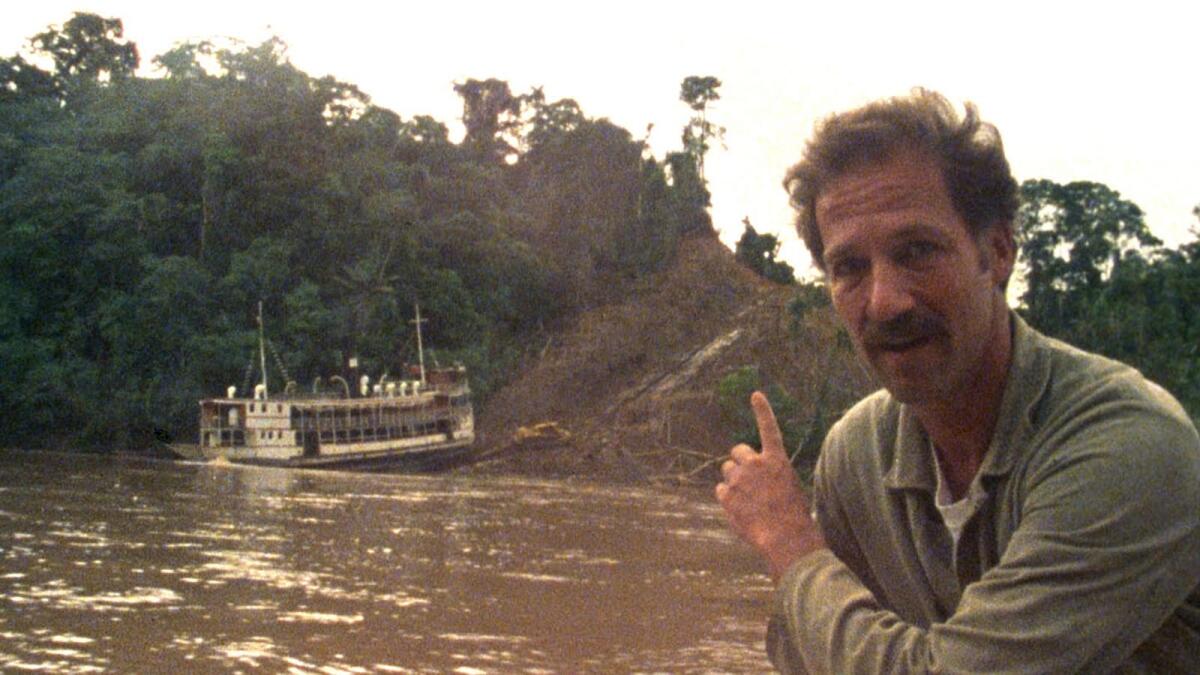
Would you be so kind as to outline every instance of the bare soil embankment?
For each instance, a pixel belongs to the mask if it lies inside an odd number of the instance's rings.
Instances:
[[[705,482],[715,479],[718,463],[731,445],[736,422],[723,415],[717,400],[717,382],[731,372],[745,366],[756,366],[766,382],[780,385],[805,406],[817,406],[814,393],[821,383],[862,391],[869,384],[844,348],[837,347],[836,330],[828,310],[815,311],[798,326],[788,309],[795,288],[767,282],[741,265],[713,235],[685,238],[671,267],[644,278],[619,300],[584,311],[563,329],[549,336],[543,348],[524,365],[519,374],[488,401],[478,419],[479,444],[486,460],[460,471],[644,482]],[[541,433],[529,433],[541,423]]]

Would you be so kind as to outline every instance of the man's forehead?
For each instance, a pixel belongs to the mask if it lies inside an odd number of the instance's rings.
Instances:
[[[835,220],[883,212],[913,209],[927,205],[936,195],[936,185],[926,185],[911,183],[859,183],[848,184],[844,189],[826,190],[817,200],[817,212],[819,221]]]
[[[869,214],[925,207],[939,203],[939,197],[946,197],[943,180],[935,164],[923,157],[902,154],[883,161],[859,166],[830,181],[829,185],[818,195],[815,206],[818,223]]]

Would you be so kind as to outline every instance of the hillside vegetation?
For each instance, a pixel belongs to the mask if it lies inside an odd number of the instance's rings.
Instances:
[[[101,450],[147,449],[163,441],[196,438],[197,399],[256,381],[257,307],[263,305],[272,382],[306,386],[316,378],[344,374],[351,359],[372,376],[403,372],[415,358],[413,307],[421,304],[431,359],[465,364],[482,403],[530,349],[579,312],[610,302],[645,275],[670,265],[681,235],[712,231],[700,157],[711,129],[698,125],[678,151],[657,159],[625,129],[586,114],[571,99],[547,100],[540,88],[517,94],[503,81],[470,79],[453,85],[463,102],[464,138],[451,142],[447,125],[426,115],[407,119],[373,104],[368,93],[332,77],[314,78],[291,65],[281,40],[256,45],[186,43],[152,59],[156,76],[140,75],[141,56],[117,19],[80,13],[31,37],[29,51],[0,60],[0,334],[1,445]],[[703,107],[716,79],[695,78],[680,104]]]
[[[404,372],[416,358],[412,309],[420,303],[432,360],[465,364],[476,396],[484,469],[669,481],[709,477],[731,442],[755,440],[745,397],[756,387],[769,392],[799,467],[809,466],[832,419],[871,386],[831,316],[822,286],[795,282],[773,235],[757,233],[748,221],[735,253],[717,242],[704,170],[707,155],[724,133],[707,106],[720,97],[718,78],[689,75],[669,97],[693,111],[675,150],[655,157],[645,140],[566,99],[550,100],[539,87],[519,94],[497,79],[469,79],[452,85],[462,100],[463,138],[453,141],[446,123],[421,114],[408,119],[377,105],[354,84],[297,70],[278,38],[256,45],[187,42],[151,59],[150,77],[119,19],[81,13],[33,35],[25,52],[0,59],[0,405],[0,446],[105,451],[144,450],[197,437],[197,400],[257,381],[257,308],[262,302],[273,384],[347,374],[351,359],[373,377]],[[1149,233],[1139,207],[1098,182],[1027,180],[1021,185],[1019,310],[1042,331],[1130,363],[1173,392],[1195,417],[1200,415],[1200,239],[1169,250]]]

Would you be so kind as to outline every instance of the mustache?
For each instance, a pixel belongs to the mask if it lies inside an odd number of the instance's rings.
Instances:
[[[863,327],[862,340],[865,346],[879,348],[894,348],[946,333],[945,323],[938,315],[926,311],[912,310],[887,321],[879,322],[867,322]]]

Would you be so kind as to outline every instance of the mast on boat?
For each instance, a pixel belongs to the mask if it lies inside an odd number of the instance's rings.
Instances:
[[[423,351],[421,324],[427,320],[422,319],[420,314],[419,303],[414,303],[415,307],[415,320],[409,321],[416,325],[416,330],[418,349],[420,381],[423,387],[426,383],[426,378]]]
[[[263,302],[260,300],[258,304],[258,313],[257,320],[259,329],[260,347],[260,364],[262,375],[263,398],[267,399],[268,386],[267,373],[265,357],[265,335],[263,317]]]

